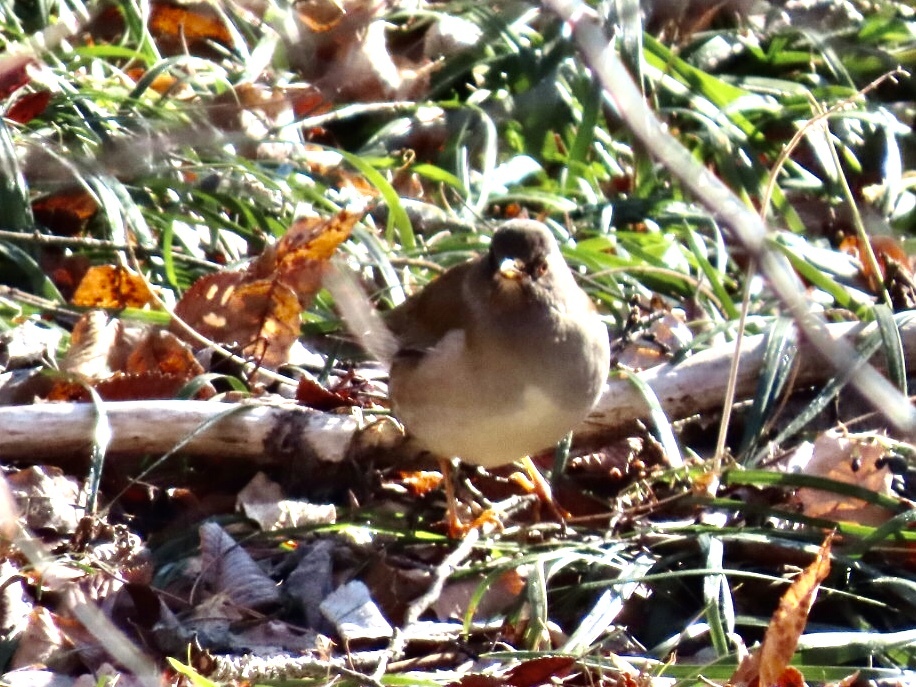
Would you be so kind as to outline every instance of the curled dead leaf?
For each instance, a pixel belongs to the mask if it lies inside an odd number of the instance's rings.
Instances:
[[[830,572],[830,555],[833,536],[832,534],[825,539],[814,560],[792,583],[783,596],[766,632],[760,651],[760,686],[768,686],[777,683],[788,665],[807,622],[808,615],[813,604],[820,584]]]
[[[61,369],[65,372],[87,379],[100,379],[108,377],[118,366],[118,360],[124,358],[124,351],[120,344],[122,337],[122,326],[118,320],[110,319],[104,311],[96,310],[85,313],[77,322],[71,334],[71,343],[61,363]]]
[[[295,220],[276,246],[274,269],[279,280],[293,290],[297,295],[303,308],[308,306],[321,286],[324,273],[324,267],[341,243],[347,239],[362,213],[345,209],[330,218],[304,217]]]
[[[89,395],[86,386],[91,384],[104,400],[172,399],[190,379],[204,372],[187,345],[170,332],[126,326],[119,319],[109,319],[107,312],[95,310],[85,313],[74,327],[71,337],[71,344],[61,363],[61,370],[79,378],[79,382],[57,379],[47,396],[48,400],[61,401],[88,401]],[[210,390],[204,387],[199,394],[204,397]]]
[[[316,380],[303,376],[298,381],[295,397],[298,403],[306,407],[325,411],[356,406],[357,402],[349,397],[332,389],[328,389],[319,384]]]
[[[204,369],[197,360],[188,346],[173,334],[167,331],[149,329],[129,352],[123,371],[136,375],[157,373],[186,380],[203,373]]]
[[[203,525],[200,529],[202,568],[204,577],[218,594],[223,594],[237,606],[244,608],[261,608],[278,603],[280,599],[280,593],[274,581],[264,572],[244,549],[216,523],[210,522]]]
[[[741,662],[729,682],[737,687],[753,685],[756,681],[759,687],[776,687],[799,684],[796,680],[800,675],[793,674],[789,664],[803,632],[820,584],[830,572],[830,556],[833,533],[824,540],[813,562],[798,575],[786,591],[772,617],[759,650],[745,657]]]

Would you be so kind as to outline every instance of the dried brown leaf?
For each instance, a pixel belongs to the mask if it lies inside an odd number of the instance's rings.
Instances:
[[[275,582],[264,572],[244,549],[216,523],[210,522],[203,525],[200,529],[202,566],[204,575],[215,591],[224,595],[238,607],[245,608],[262,608],[271,606],[279,602],[280,594]]]
[[[525,588],[526,578],[516,568],[504,572],[490,584],[474,608],[474,619],[479,620],[491,619],[505,612],[517,603]],[[483,578],[473,577],[451,581],[445,585],[439,597],[431,608],[440,620],[461,620],[465,618],[481,582]]]
[[[546,656],[524,662],[510,670],[506,676],[507,684],[513,687],[533,687],[547,683],[551,683],[568,675],[575,663],[575,658],[564,656]]]
[[[780,675],[776,683],[775,682],[776,687],[806,687],[803,675],[798,669],[792,666],[787,666]]]
[[[76,306],[115,309],[130,307],[141,308],[151,303],[154,299],[147,283],[141,276],[133,273],[123,267],[110,265],[91,266],[83,277],[71,300],[72,304]]]
[[[25,520],[26,525],[31,529],[51,531],[61,534],[69,534],[75,531],[79,518],[78,514],[80,487],[74,478],[66,476],[60,468],[53,466],[42,466],[36,465],[18,471],[8,475],[6,481],[11,496]]]
[[[151,371],[144,373],[116,373],[107,379],[96,382],[93,387],[102,399],[108,401],[116,401],[170,399],[174,399],[188,381],[187,377]],[[73,400],[88,401],[90,396],[82,386],[83,393]],[[203,389],[199,397],[207,396]]]
[[[268,367],[276,367],[286,362],[289,350],[299,334],[301,311],[298,299],[288,287],[275,280],[264,279],[248,283],[246,272],[219,272],[201,278],[187,291],[175,309],[176,315],[208,339],[239,349],[242,353]],[[173,323],[173,331],[182,332]]]
[[[130,352],[127,358],[124,371],[131,374],[159,374],[187,380],[204,372],[203,368],[194,356],[189,346],[170,332],[151,329],[146,332]]]
[[[794,580],[783,596],[766,632],[760,650],[760,687],[784,684],[779,681],[786,670],[807,622],[808,615],[813,604],[820,584],[830,572],[830,549],[833,535],[829,535],[825,540],[812,563]]]
[[[26,124],[43,113],[46,109],[51,99],[51,92],[47,90],[41,90],[21,96],[8,108],[4,117],[21,124]]]
[[[344,407],[352,407],[358,404],[353,399],[332,390],[327,389],[314,380],[308,377],[301,377],[297,385],[296,394],[296,401],[301,405],[323,411],[328,411]]]
[[[286,362],[290,348],[298,336],[302,309],[308,306],[321,286],[325,264],[340,243],[348,237],[360,214],[345,210],[330,218],[304,218],[296,220],[281,240],[267,250],[244,271],[227,271],[208,275],[198,280],[184,295],[174,311],[178,317],[208,339],[237,348],[245,355],[268,367],[276,367]],[[173,331],[182,332],[173,323]]]
[[[150,11],[147,24],[149,31],[162,51],[168,54],[178,54],[186,52],[207,57],[215,52],[210,46],[212,42],[227,48],[233,48],[233,39],[220,12],[210,2],[174,2],[167,0],[156,0],[150,3]]]
[[[831,430],[819,436],[812,447],[806,449],[811,451],[810,460],[804,461],[800,453],[790,462],[795,469],[803,469],[805,473],[863,487],[884,495],[891,495],[892,473],[878,461],[887,456],[887,446],[874,436],[857,436]],[[894,514],[885,508],[837,493],[813,488],[800,488],[794,498],[802,505],[803,513],[808,516],[833,520],[839,522],[848,521],[877,526],[887,521]]]
[[[109,318],[105,312],[96,310],[84,313],[73,328],[70,347],[67,351],[61,363],[61,370],[88,379],[99,379],[110,376],[116,366],[115,359],[122,355],[116,350],[121,336],[121,325],[119,321]]]
[[[313,504],[308,502],[286,499],[279,484],[268,479],[264,473],[260,472],[239,492],[235,506],[247,517],[256,522],[264,532],[286,528],[323,524],[331,524],[336,521],[336,508],[332,505]]]
[[[504,677],[473,673],[464,676],[459,680],[448,684],[447,687],[503,687],[507,684]]]
[[[286,233],[277,244],[275,258],[275,271],[280,281],[295,292],[303,308],[308,307],[317,292],[321,287],[325,265],[335,252],[340,244],[347,239],[362,213],[346,210],[342,211],[330,218],[304,217],[295,220]]]

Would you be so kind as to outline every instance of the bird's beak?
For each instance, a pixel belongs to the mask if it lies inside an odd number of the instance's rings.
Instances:
[[[500,264],[498,270],[499,273],[503,278],[514,281],[522,278],[525,274],[522,261],[511,258],[505,258]]]

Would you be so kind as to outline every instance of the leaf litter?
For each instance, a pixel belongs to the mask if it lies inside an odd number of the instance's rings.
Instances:
[[[141,678],[111,664],[99,640],[61,598],[69,588],[96,602],[115,626],[155,656],[173,658],[164,680],[235,681],[312,676],[379,684],[378,668],[422,669],[443,683],[466,685],[667,684],[661,659],[693,659],[688,641],[675,657],[660,653],[650,662],[635,654],[636,643],[676,629],[669,618],[648,617],[647,600],[670,598],[672,607],[691,606],[691,587],[616,580],[648,550],[683,547],[672,558],[690,559],[691,540],[672,525],[695,522],[685,474],[666,471],[655,438],[648,432],[597,445],[573,463],[587,474],[588,489],[573,484],[567,501],[583,539],[570,542],[554,523],[540,523],[507,474],[472,475],[462,487],[467,508],[480,510],[494,500],[514,510],[502,533],[488,532],[484,541],[448,542],[435,527],[440,512],[434,475],[388,471],[381,477],[364,467],[344,488],[348,519],[335,523],[332,504],[319,502],[326,474],[308,474],[298,488],[318,500],[287,498],[281,485],[256,472],[208,471],[187,463],[181,479],[132,481],[107,465],[113,493],[129,482],[129,490],[108,506],[107,517],[142,528],[148,540],[119,525],[79,517],[86,487],[35,457],[30,468],[4,466],[12,495],[7,498],[5,524],[20,522],[31,530],[5,534],[3,572],[5,619],[19,645],[7,668],[74,675],[103,680],[115,670],[122,685]],[[337,210],[293,219],[246,267],[236,265],[192,279],[174,310],[197,334],[164,322],[142,328],[94,310],[74,317],[59,369],[66,379],[27,387],[29,401],[90,401],[89,387],[104,399],[173,398],[190,382],[220,368],[200,355],[219,346],[251,366],[243,376],[257,395],[271,382],[329,412],[363,413],[371,432],[385,433],[372,420],[385,414],[384,386],[367,370],[321,369],[317,378],[282,378],[303,329],[303,312],[321,300],[321,277],[327,261],[366,217],[362,211]],[[288,57],[315,80],[301,88],[242,82],[206,104],[212,121],[243,157],[284,160],[284,146],[245,145],[307,115],[317,122],[333,122],[332,104],[425,97],[442,58],[471,50],[485,35],[475,21],[448,27],[447,17],[403,31],[423,38],[421,49],[397,51],[380,2],[297,2],[293,18],[302,32]],[[854,534],[845,524],[879,527],[903,505],[887,464],[892,456],[878,438],[835,432],[816,436],[805,472],[884,496],[881,506],[823,488],[753,485],[742,496],[777,521],[781,513],[836,521],[839,529],[780,598],[750,674],[731,677],[734,684],[801,684],[802,672],[787,666],[830,567],[831,545],[842,547]],[[55,283],[75,308],[140,309],[151,313],[164,293],[133,265],[82,263],[43,247]],[[145,21],[162,54],[217,60],[246,46],[217,5],[155,0]],[[686,312],[658,300],[642,310],[625,358],[636,368],[675,358],[693,342]],[[78,191],[52,193],[30,204],[33,215],[60,238],[85,236],[99,220],[99,200]],[[608,662],[591,665],[581,656],[524,654],[531,637],[558,650],[576,633],[585,610],[599,608],[596,597],[620,612],[590,636],[589,653]],[[4,98],[33,86],[39,90],[9,117],[24,124],[41,118],[48,104],[29,57],[5,62],[0,87]],[[198,96],[186,87],[195,69],[178,70],[179,77],[149,79],[143,68],[128,75],[132,86],[189,103]],[[337,162],[311,169],[379,209],[379,191]],[[413,198],[440,196],[442,189],[405,166],[389,175],[393,188]],[[122,14],[103,11],[85,26],[93,42],[129,30]],[[895,303],[906,305],[909,264],[897,253],[883,252],[882,265],[896,265]],[[751,578],[733,587],[737,605],[764,617]],[[768,542],[776,565],[798,563],[791,537]],[[362,467],[392,446],[385,437],[348,455]],[[761,522],[742,512],[729,522],[736,547],[755,544],[739,527]],[[639,577],[684,572],[662,554]],[[49,340],[6,370],[52,355],[57,344]],[[210,378],[198,387],[199,398],[232,393]],[[876,276],[863,267],[857,288],[878,288]],[[307,132],[311,141],[336,137],[318,123]],[[711,25],[717,12],[707,12],[684,33]],[[302,522],[312,507],[325,514],[320,524]],[[429,156],[448,140],[438,135],[429,139]],[[618,534],[635,542],[638,554],[612,539]],[[366,286],[380,287],[378,275],[364,269]],[[435,125],[449,125],[448,111],[437,109]],[[519,652],[515,657],[487,658],[498,649]],[[597,252],[602,260],[624,254],[607,249]],[[256,3],[244,8],[266,21]],[[209,491],[181,486],[208,483]]]

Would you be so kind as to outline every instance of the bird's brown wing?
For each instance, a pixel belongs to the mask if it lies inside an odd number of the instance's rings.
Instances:
[[[464,297],[464,283],[467,276],[479,262],[479,258],[450,269],[399,306],[385,314],[385,322],[397,339],[401,350],[421,354],[438,343],[447,332],[465,327],[470,313]]]

